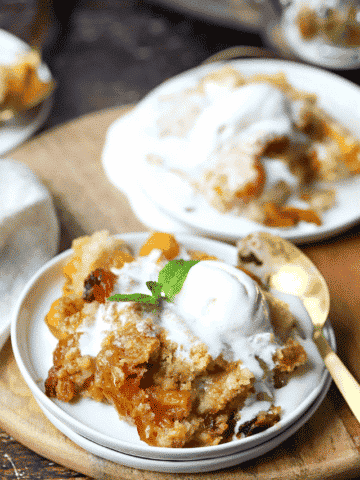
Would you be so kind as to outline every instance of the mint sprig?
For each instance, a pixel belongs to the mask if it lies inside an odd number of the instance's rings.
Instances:
[[[167,263],[163,269],[159,273],[158,282],[161,286],[167,300],[173,302],[176,295],[180,292],[191,267],[200,261],[198,260],[194,260],[186,261],[181,259],[179,260],[173,260]]]
[[[172,260],[167,263],[163,269],[159,272],[158,281],[150,281],[146,282],[147,287],[151,293],[151,295],[141,293],[125,294],[116,294],[108,297],[108,301],[120,301],[122,302],[129,301],[151,305],[158,306],[161,298],[169,302],[173,302],[175,297],[181,290],[191,267],[198,263],[200,260],[191,260],[187,261],[182,259],[178,260]]]

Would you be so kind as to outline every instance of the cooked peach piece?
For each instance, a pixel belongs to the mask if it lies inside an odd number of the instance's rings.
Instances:
[[[180,251],[179,245],[176,240],[174,236],[171,234],[160,232],[154,232],[140,249],[139,255],[144,256],[148,255],[153,249],[160,249],[167,260],[171,260],[177,257]]]

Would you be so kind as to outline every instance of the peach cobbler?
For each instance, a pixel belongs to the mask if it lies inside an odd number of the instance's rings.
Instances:
[[[307,352],[292,333],[297,321],[288,304],[274,297],[259,279],[242,268],[228,265],[203,252],[186,249],[170,234],[158,232],[152,233],[137,254],[123,241],[102,231],[73,241],[73,255],[64,267],[65,282],[62,296],[53,303],[46,317],[46,323],[58,342],[45,385],[45,394],[65,402],[72,402],[84,397],[113,405],[122,419],[136,426],[140,439],[150,445],[174,448],[212,446],[253,435],[275,425],[282,416],[281,406],[274,403],[274,392],[282,387],[307,364]],[[114,294],[147,296],[169,263],[175,261],[177,266],[193,260],[182,286],[171,301],[161,295],[156,305],[132,301],[110,301]],[[167,275],[166,283],[172,288],[174,279]]]
[[[171,93],[154,95],[147,100],[142,111],[143,117],[141,154],[146,158],[142,165],[145,170],[143,188],[151,195],[156,188],[156,178],[163,174],[168,176],[168,185],[157,185],[166,192],[167,201],[177,203],[190,212],[200,208],[203,203],[226,215],[243,217],[269,227],[291,228],[301,222],[307,222],[319,226],[323,221],[323,213],[336,205],[335,183],[360,173],[360,143],[349,131],[326,113],[319,105],[316,95],[294,88],[283,73],[244,75],[231,66],[223,66],[200,77],[194,85]],[[150,176],[154,178],[153,187],[147,186]]]

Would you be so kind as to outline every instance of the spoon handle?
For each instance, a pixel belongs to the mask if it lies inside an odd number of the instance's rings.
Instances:
[[[346,367],[330,346],[320,331],[314,333],[314,341],[317,346],[325,364],[333,379],[344,398],[358,421],[360,423],[360,385]]]

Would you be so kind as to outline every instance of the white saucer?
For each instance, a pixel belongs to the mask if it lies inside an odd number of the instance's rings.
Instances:
[[[140,440],[135,428],[120,420],[114,408],[110,405],[84,398],[77,402],[66,403],[48,398],[44,392],[44,381],[52,364],[52,353],[57,343],[45,323],[44,318],[54,300],[60,296],[63,283],[62,269],[72,252],[66,251],[49,262],[36,274],[28,284],[19,300],[13,320],[11,334],[15,358],[25,380],[39,404],[43,407],[64,426],[93,443],[122,454],[139,457],[143,459],[179,462],[200,461],[240,454],[270,441],[295,425],[295,429],[300,427],[301,419],[321,395],[328,389],[330,377],[314,345],[307,348],[309,363],[307,369],[300,375],[293,377],[286,386],[277,391],[281,406],[286,398],[285,414],[279,423],[265,431],[247,438],[212,447],[175,449],[149,446]],[[207,239],[178,234],[176,239],[187,248],[205,251],[230,264],[236,264],[237,249],[227,244]],[[119,235],[137,251],[148,237],[149,233]],[[324,330],[332,347],[336,347],[334,333],[329,323]],[[237,463],[242,456],[237,456]]]
[[[37,106],[26,111],[20,113],[7,122],[0,123],[0,156],[5,154],[22,143],[35,133],[38,128],[44,123],[50,112],[52,104],[52,97],[50,96]],[[0,43],[1,47],[0,54],[0,65],[9,65],[16,61],[18,55],[26,53],[30,51],[30,46],[17,37],[4,30],[0,29]],[[50,81],[52,77],[49,69],[46,64],[42,63],[39,68],[39,76],[44,80]]]
[[[179,187],[180,181],[178,176],[165,171],[161,166],[149,165],[144,158],[154,139],[147,131],[147,126],[152,124],[157,107],[157,100],[160,96],[172,93],[196,85],[205,74],[219,68],[221,61],[216,64],[204,65],[172,78],[153,90],[128,114],[114,122],[108,130],[102,157],[104,169],[110,181],[118,188],[127,194],[137,214],[146,225],[152,224],[149,207],[157,219],[161,214],[161,221],[173,222],[174,231],[178,228],[219,239],[232,242],[254,231],[266,231],[286,238],[296,243],[300,243],[318,240],[340,233],[358,222],[360,218],[360,176],[336,184],[338,201],[336,206],[325,213],[323,225],[319,226],[304,222],[289,229],[268,228],[240,217],[220,213],[210,206],[200,196],[193,196],[195,200],[191,199],[184,186]],[[314,67],[287,61],[262,59],[229,61],[229,65],[246,75],[261,73],[272,74],[283,71],[292,85],[297,88],[315,93],[319,99],[319,103],[328,113],[351,131],[356,137],[360,138],[360,88],[348,81],[334,74]],[[189,210],[188,203],[193,201],[195,208]],[[126,186],[123,178],[130,179]],[[178,148],[182,141],[178,139]]]

